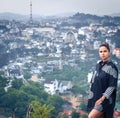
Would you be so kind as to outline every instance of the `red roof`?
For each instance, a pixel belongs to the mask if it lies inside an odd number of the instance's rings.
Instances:
[[[115,50],[119,50],[120,52],[120,48],[115,48]]]
[[[71,115],[72,111],[70,110],[64,110],[64,112],[63,110],[64,114],[69,115]]]
[[[58,113],[62,115],[62,114],[66,114],[68,116],[72,114],[72,111],[70,110],[63,110],[65,111]]]

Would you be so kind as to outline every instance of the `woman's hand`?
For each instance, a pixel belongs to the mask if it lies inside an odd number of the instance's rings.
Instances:
[[[105,99],[107,97],[103,96],[95,102],[95,106],[97,106],[101,104]]]
[[[96,106],[100,105],[103,101],[100,99],[102,98],[98,99],[95,103],[95,107]]]

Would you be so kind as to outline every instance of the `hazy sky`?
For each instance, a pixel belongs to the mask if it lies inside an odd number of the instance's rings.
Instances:
[[[33,14],[44,15],[53,15],[63,13],[73,12],[88,13],[98,15],[108,15],[114,13],[120,13],[120,0],[31,0],[32,2],[32,12]],[[22,14],[30,14],[30,0],[0,0],[0,13],[5,12],[10,12]]]

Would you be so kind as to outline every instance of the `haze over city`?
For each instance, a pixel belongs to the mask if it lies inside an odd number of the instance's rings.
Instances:
[[[116,13],[120,13],[120,9],[119,4],[120,6],[120,0],[31,0],[32,4],[32,13],[36,15],[55,15],[65,13],[70,13],[74,12],[87,13],[97,15],[110,15]],[[9,12],[20,14],[28,15],[30,12],[30,0],[0,0],[0,13]]]

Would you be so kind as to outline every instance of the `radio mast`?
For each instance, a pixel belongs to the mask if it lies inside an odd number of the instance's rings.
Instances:
[[[32,13],[32,1],[30,0],[30,24],[32,25],[33,24]]]

